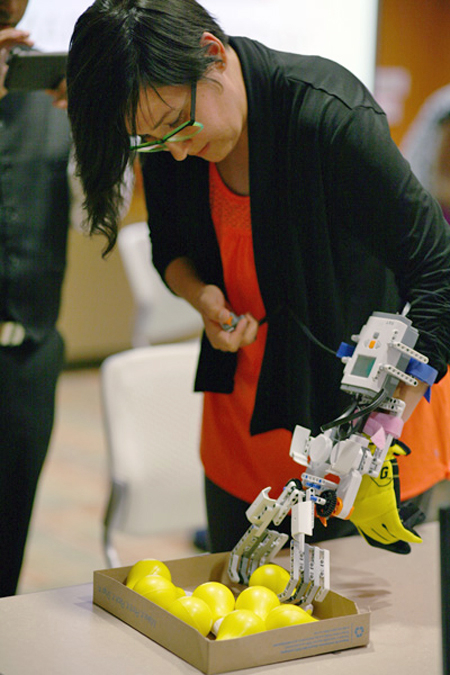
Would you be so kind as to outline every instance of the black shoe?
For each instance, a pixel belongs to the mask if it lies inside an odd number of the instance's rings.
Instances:
[[[193,545],[200,550],[206,552],[210,551],[208,531],[207,529],[200,529],[195,532],[193,538]]]

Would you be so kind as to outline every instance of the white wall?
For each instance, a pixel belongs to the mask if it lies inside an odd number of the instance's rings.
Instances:
[[[330,58],[344,65],[356,75],[373,91],[376,59],[377,26],[378,18],[378,0],[203,0],[203,4],[215,17],[228,34],[253,37],[270,46],[280,50],[306,54],[316,54]]]
[[[46,51],[67,51],[74,26],[77,19],[87,7],[91,5],[93,0],[30,0],[27,9],[19,28],[30,31],[36,47]]]
[[[255,38],[277,49],[307,54],[318,54],[336,60],[353,72],[373,91],[375,68],[378,0],[203,0],[203,4],[219,21],[228,34],[235,35],[244,35]],[[67,49],[74,24],[79,15],[92,3],[88,0],[31,0],[21,26],[31,31],[37,47],[55,51]]]

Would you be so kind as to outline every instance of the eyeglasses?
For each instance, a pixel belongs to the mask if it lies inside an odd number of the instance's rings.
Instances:
[[[149,153],[162,151],[167,149],[166,143],[182,142],[190,139],[203,129],[203,124],[195,121],[196,91],[196,83],[191,84],[191,99],[190,116],[189,120],[185,122],[172,131],[167,134],[160,139],[129,146],[131,151]],[[188,133],[186,133],[179,135],[181,131],[189,127],[191,128]]]

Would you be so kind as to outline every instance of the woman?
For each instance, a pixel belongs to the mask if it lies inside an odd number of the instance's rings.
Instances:
[[[359,330],[373,310],[396,311],[407,301],[411,304],[410,317],[421,333],[417,348],[430,357],[430,363],[443,375],[449,360],[449,314],[442,311],[450,296],[450,234],[436,202],[422,189],[390,138],[385,115],[360,82],[340,66],[324,59],[275,52],[247,38],[228,38],[213,19],[195,0],[99,0],[79,18],[72,40],[68,66],[69,111],[80,174],[84,185],[91,232],[106,232],[111,249],[117,232],[118,187],[131,151],[141,151],[154,263],[168,286],[202,313],[205,329],[195,388],[206,392],[201,450],[206,478],[206,498],[212,551],[231,548],[246,527],[245,510],[262,488],[271,485],[276,496],[299,469],[288,457],[293,426],[300,424],[317,433],[321,424],[335,418],[346,406],[345,395],[338,390],[343,369],[332,350]],[[340,535],[349,524],[332,519],[326,536]],[[234,331],[223,330],[231,311],[241,317]],[[441,295],[438,303],[432,294],[438,288]]]

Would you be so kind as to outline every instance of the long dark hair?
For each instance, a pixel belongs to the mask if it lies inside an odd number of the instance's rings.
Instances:
[[[216,58],[207,53],[207,47],[201,45],[201,35],[207,30],[227,45],[229,40],[212,16],[194,0],[97,0],[78,18],[71,41],[67,66],[68,108],[78,169],[86,196],[85,203],[89,232],[106,234],[108,242],[104,254],[108,253],[116,243],[120,197],[120,186],[130,155],[130,143],[129,130],[134,135],[134,125],[141,88],[187,84],[200,80]]]

